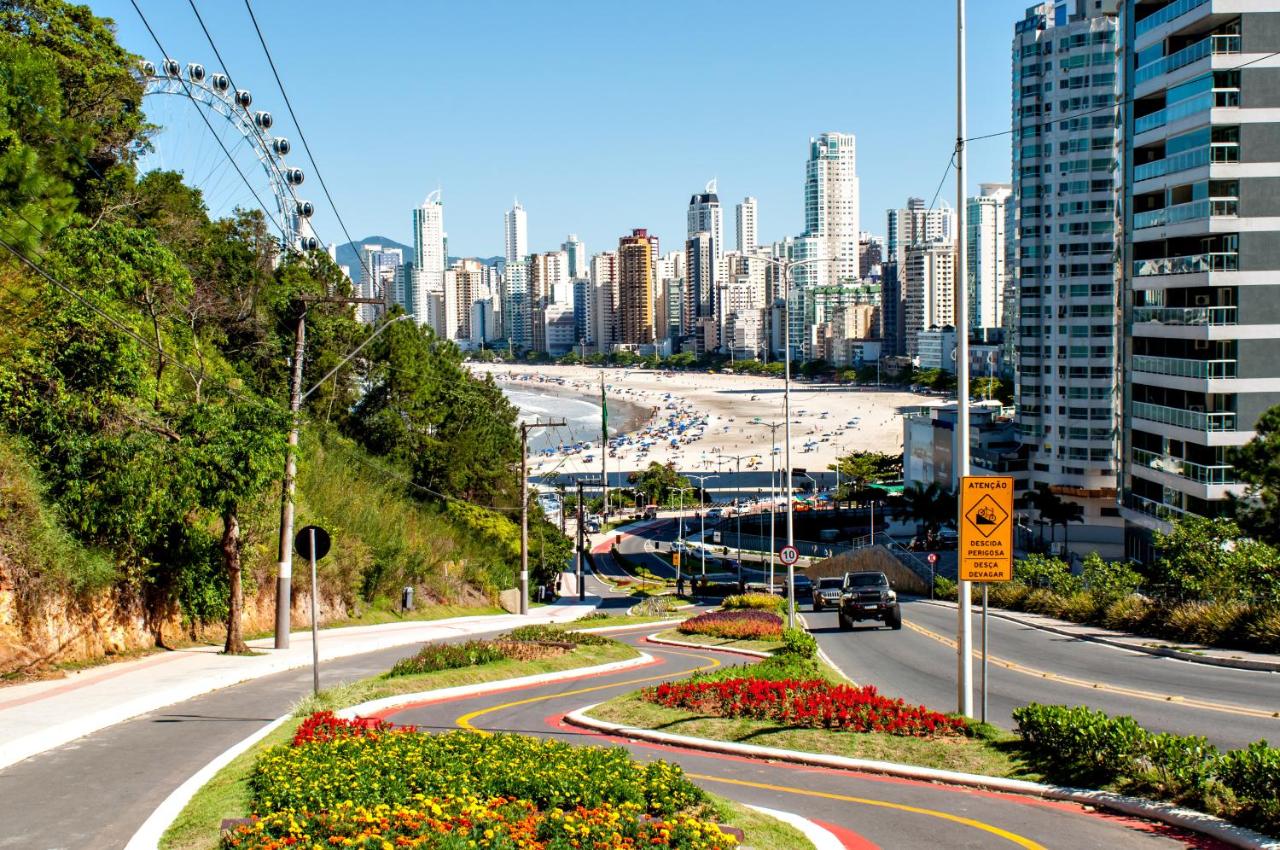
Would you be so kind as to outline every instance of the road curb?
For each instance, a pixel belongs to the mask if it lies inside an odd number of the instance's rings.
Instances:
[[[844,850],[845,846],[835,835],[815,822],[794,813],[743,803],[745,807],[754,811],[790,825],[802,833],[812,844],[815,850]]]
[[[292,717],[291,713],[276,719],[220,754],[176,788],[147,819],[126,845],[125,850],[154,850],[163,836],[197,792],[219,771],[237,757],[248,750]],[[374,713],[368,709],[383,710],[396,706],[396,700],[411,702],[437,697],[440,701],[527,685],[543,684],[549,681],[606,673],[654,662],[654,657],[642,652],[635,658],[606,664],[515,678],[402,695],[370,701],[334,712],[337,716],[349,719],[357,714]]]
[[[1245,850],[1280,850],[1280,841],[1204,813],[1144,799],[1106,792],[934,769],[896,763],[811,753],[699,738],[631,727],[586,716],[598,703],[565,714],[565,721],[572,725],[616,736],[710,752],[897,777],[906,779],[976,788],[1044,799],[1073,802],[1159,822],[1211,837],[1233,847]]]
[[[646,642],[683,648],[689,648],[743,655],[758,658],[766,658],[773,657],[768,653],[746,649],[718,647],[657,637],[656,634],[645,637]]]
[[[1095,635],[1084,635],[1065,629],[1024,619],[1002,609],[989,609],[989,615],[1003,620],[1050,633],[1155,656],[1166,657],[1210,666],[1266,672],[1280,672],[1280,661],[1253,661],[1246,659],[1235,659],[1201,655],[1169,648],[1139,645]],[[922,599],[918,601],[938,607],[953,608],[955,604],[943,601]]]

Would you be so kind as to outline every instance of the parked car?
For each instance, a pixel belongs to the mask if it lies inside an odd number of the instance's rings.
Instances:
[[[657,519],[658,509],[657,505],[652,504],[645,507],[643,514],[643,518],[647,520]]]
[[[902,629],[901,608],[895,591],[886,575],[880,572],[851,572],[845,573],[838,613],[838,624],[841,631],[851,631],[855,622],[866,620],[877,620],[895,630]]]
[[[723,518],[724,512],[722,508],[716,507],[712,507],[706,513],[706,520],[713,520],[717,521]]]
[[[827,577],[819,579],[812,592],[812,603],[814,612],[821,611],[825,606],[839,607],[844,581],[843,577]]]
[[[588,517],[584,523],[584,530],[588,533],[592,534],[599,533],[601,529],[601,526],[599,520],[593,517]]]

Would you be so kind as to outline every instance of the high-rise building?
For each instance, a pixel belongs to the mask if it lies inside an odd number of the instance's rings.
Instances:
[[[619,303],[618,282],[618,254],[614,252],[603,252],[593,256],[591,260],[591,281],[595,297],[593,303],[597,350],[603,353],[610,352],[619,341],[619,325],[617,308]]]
[[[421,206],[413,211],[414,268],[411,290],[406,308],[419,325],[428,324],[430,312],[427,307],[430,293],[442,294],[444,287],[444,273],[446,265],[446,237],[443,220],[443,204],[440,197],[440,191],[436,190],[429,194]],[[444,329],[436,328],[441,334]]]
[[[567,277],[572,280],[586,277],[588,273],[587,260],[584,243],[575,234],[570,234],[560,248],[565,255],[567,262]]]
[[[831,268],[821,272],[823,281],[852,280],[859,278],[859,185],[856,169],[855,137],[851,134],[828,132],[810,140],[805,182],[805,236],[823,241],[822,256],[832,258],[833,262],[818,264]]]
[[[512,208],[504,213],[505,259],[509,262],[523,260],[528,252],[527,225],[527,215],[525,210],[518,200],[515,200]]]
[[[968,198],[967,224],[968,324],[970,329],[987,329],[1002,328],[1006,285],[1006,222],[1005,207],[1011,192],[1011,185],[986,183],[980,185],[980,196]]]
[[[1133,103],[1124,123],[1123,260],[1122,280],[1124,381],[1121,490],[1127,555],[1150,560],[1150,533],[1187,514],[1216,517],[1229,511],[1228,497],[1243,493],[1230,451],[1255,437],[1259,416],[1280,402],[1280,196],[1276,165],[1280,157],[1280,123],[1274,107],[1280,76],[1274,54],[1280,50],[1280,5],[1212,0],[1177,3],[1127,0],[1123,4],[1124,97]]]
[[[757,251],[758,243],[758,204],[756,198],[748,196],[736,206],[736,219],[737,249],[740,253],[747,254]]]
[[[649,346],[655,343],[654,291],[655,258],[658,252],[658,238],[649,235],[646,229],[634,229],[631,234],[620,238],[618,252],[618,303],[619,343],[628,346]]]
[[[547,326],[545,313],[551,305],[569,306],[572,297],[566,272],[567,255],[562,251],[532,254],[527,258],[528,274],[528,306],[533,336],[531,345],[535,351],[548,352],[547,343],[544,333]]]
[[[1015,28],[1012,47],[1013,79],[1013,192],[1009,202],[1016,207],[1017,267],[1005,271],[1014,274],[1019,295],[1015,350],[1017,368],[1015,424],[1029,458],[1027,487],[1042,486],[1085,507],[1085,525],[1072,541],[1118,555],[1121,523],[1116,506],[1118,410],[1115,232],[1117,228],[1114,189],[1117,161],[1118,82],[1116,51],[1116,0],[1057,0],[1033,5]]]
[[[951,242],[936,241],[912,244],[906,251],[904,298],[904,338],[906,355],[914,359],[919,357],[919,334],[931,328],[953,325],[954,319],[955,276],[955,249]]]
[[[500,290],[503,333],[512,349],[528,350],[532,347],[533,337],[529,299],[529,269],[527,260],[519,260],[505,262]]]
[[[476,259],[462,259],[445,273],[445,304],[449,325],[446,329],[446,337],[454,341],[477,344],[484,341],[481,330],[472,326],[475,302],[489,298],[489,280],[490,268]]]
[[[590,278],[575,278],[571,284],[573,295],[573,309],[576,343],[594,349],[596,345],[596,326],[593,320],[596,312],[595,301],[595,290]]]
[[[882,293],[880,337],[882,341],[882,352],[888,356],[902,356],[905,351],[905,325],[904,284],[903,275],[905,271],[896,259],[888,259],[882,265],[881,289]]]
[[[682,334],[691,334],[698,318],[712,315],[716,297],[715,291],[717,266],[714,255],[714,238],[710,233],[703,231],[692,234],[685,244],[686,272],[683,293],[683,321]]]
[[[956,213],[944,200],[941,207],[927,208],[922,198],[909,197],[906,208],[888,210],[886,215],[887,225],[884,259],[895,261],[901,266],[905,261],[907,248],[914,244],[939,241],[950,242],[956,238]]]
[[[704,193],[695,194],[691,197],[687,213],[687,238],[702,231],[708,233],[712,241],[713,257],[718,260],[725,251],[722,210],[716,191],[716,181],[712,180],[706,185]]]
[[[361,277],[359,292],[360,298],[382,298],[384,302],[405,306],[400,300],[403,296],[399,291],[400,271],[403,261],[402,250],[398,248],[385,248],[380,244],[368,243],[360,245],[361,265]],[[360,304],[356,315],[362,322],[371,323],[383,315],[383,307],[375,304]]]
[[[885,243],[882,238],[868,232],[862,232],[859,236],[859,265],[861,277],[868,280],[879,280],[882,275],[882,267],[885,249]]]

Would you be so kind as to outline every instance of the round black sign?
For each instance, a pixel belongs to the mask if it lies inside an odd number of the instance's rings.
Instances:
[[[331,540],[327,531],[317,526],[306,526],[299,531],[295,537],[295,549],[300,556],[309,560],[312,556],[311,549],[312,533],[314,532],[315,549],[315,559],[319,560],[325,557],[330,550]]]

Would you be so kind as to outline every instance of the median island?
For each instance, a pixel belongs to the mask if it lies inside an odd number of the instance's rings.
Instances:
[[[717,850],[737,847],[743,835],[750,846],[767,850],[813,847],[795,828],[701,790],[669,762],[639,763],[618,747],[578,746],[524,735],[460,730],[437,734],[339,710],[375,699],[436,691],[445,688],[590,667],[639,657],[636,649],[596,633],[550,626],[525,626],[493,640],[427,644],[395,664],[387,673],[335,688],[301,702],[292,717],[252,749],[236,758],[199,790],[165,834],[160,845],[164,850],[273,849],[288,846],[322,847],[523,848],[553,850],[563,848],[641,846],[687,850]]]

